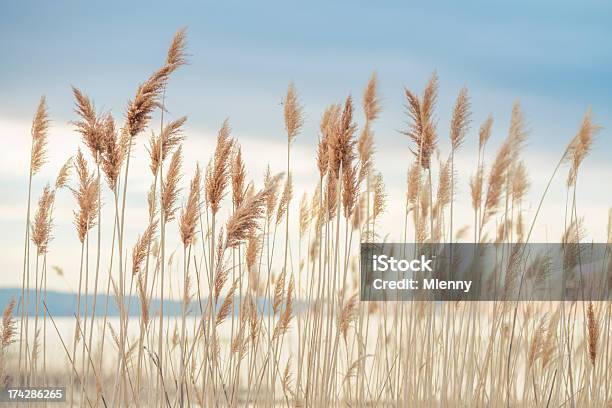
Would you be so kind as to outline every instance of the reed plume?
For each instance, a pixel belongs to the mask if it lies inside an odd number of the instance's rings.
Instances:
[[[192,244],[195,238],[197,224],[200,214],[201,207],[202,205],[200,195],[201,172],[198,164],[194,177],[191,182],[189,194],[187,202],[181,212],[180,216],[179,225],[181,240],[185,248],[191,244]]]
[[[377,88],[377,78],[376,73],[373,73],[365,89],[363,96],[363,109],[366,122],[358,140],[358,151],[360,164],[359,177],[360,182],[364,180],[371,172],[373,165],[372,157],[374,152],[374,147],[373,132],[371,129],[371,123],[376,120],[381,110],[380,105]]]
[[[151,75],[145,82],[138,87],[134,99],[129,101],[126,110],[126,131],[131,140],[146,128],[150,120],[152,111],[159,106],[159,99],[162,95],[170,75],[179,67],[186,64],[186,30],[181,28],[174,36],[166,58],[165,64]]]
[[[602,128],[593,122],[591,109],[589,108],[584,115],[580,129],[570,144],[568,152],[568,158],[571,162],[571,166],[567,181],[567,186],[573,186],[576,182],[579,167],[592,148],[595,136]]]
[[[72,90],[76,102],[75,112],[81,119],[71,123],[76,127],[76,131],[80,133],[86,146],[88,147],[95,162],[100,163],[101,156],[105,150],[105,121],[95,111],[95,107],[91,100],[73,85]]]
[[[207,201],[211,208],[213,214],[217,213],[220,207],[220,203],[225,194],[225,190],[228,184],[231,165],[230,157],[234,143],[230,136],[230,130],[229,123],[226,119],[218,133],[216,147],[212,164],[211,171],[206,174],[205,187]]]
[[[142,235],[138,237],[136,244],[134,246],[132,253],[132,275],[138,275],[141,271],[142,265],[146,257],[147,257],[150,246],[156,232],[158,223],[154,220],[149,223]]]
[[[381,173],[376,173],[374,180],[374,189],[373,212],[373,219],[376,220],[385,210],[386,206],[387,196],[383,179]]]
[[[83,243],[87,232],[96,224],[96,220],[98,205],[98,183],[94,173],[90,174],[87,163],[79,148],[74,165],[79,184],[77,189],[72,189],[73,194],[77,201],[78,210],[75,214],[75,224],[80,242]]]
[[[13,314],[16,304],[15,299],[11,299],[4,309],[2,317],[2,326],[0,332],[0,338],[2,351],[4,351],[8,346],[14,342],[14,338],[16,331],[16,323]]]
[[[320,134],[317,149],[317,167],[321,178],[326,174],[327,174],[330,156],[330,144],[339,120],[341,110],[340,105],[334,104],[327,107],[322,116],[320,124]]]
[[[182,177],[181,173],[182,157],[182,148],[179,146],[177,150],[173,153],[165,179],[161,195],[161,209],[164,214],[164,222],[171,221],[175,216],[177,209],[177,202],[180,189],[178,185],[180,180]]]
[[[160,163],[166,160],[167,156],[176,148],[177,148],[184,139],[183,126],[187,119],[185,116],[165,124],[159,136],[155,137],[154,135],[151,136],[149,142],[148,150],[150,158],[150,168],[153,175],[156,175],[158,171]]]
[[[303,124],[303,116],[302,111],[303,109],[299,102],[296,90],[294,84],[290,82],[287,92],[283,105],[284,105],[284,113],[285,129],[287,133],[288,143],[291,144],[299,132]]]
[[[491,136],[493,123],[493,119],[492,115],[488,115],[487,119],[484,121],[479,130],[479,150],[482,150]]]
[[[434,115],[434,111],[437,100],[438,88],[438,78],[436,73],[434,72],[420,98],[409,89],[405,88],[405,95],[407,102],[406,108],[408,116],[411,122],[410,127],[402,132],[410,138],[414,144],[410,149],[417,159],[422,168],[429,169],[432,155],[435,149],[437,143],[436,126]]]
[[[47,253],[49,241],[51,240],[52,219],[51,210],[55,197],[55,193],[47,183],[39,200],[37,212],[35,213],[34,222],[31,228],[31,239],[37,248],[38,256],[43,255]]]
[[[595,365],[597,354],[598,341],[600,333],[598,319],[594,310],[593,302],[589,302],[587,310],[587,317],[588,339],[588,354],[592,365]]]
[[[31,130],[32,144],[30,166],[31,175],[37,174],[46,162],[47,154],[46,150],[47,144],[49,124],[50,122],[48,114],[48,110],[45,97],[41,96],[32,124]]]
[[[234,209],[240,207],[245,198],[246,192],[245,182],[246,174],[245,165],[243,160],[240,146],[237,146],[233,157],[231,171],[232,195],[232,203]]]
[[[460,91],[454,106],[450,127],[450,131],[451,149],[454,151],[458,149],[462,144],[469,127],[471,113],[470,110],[470,103],[467,88],[462,88]]]
[[[73,167],[72,157],[70,156],[64,164],[60,169],[54,185],[55,190],[57,190],[65,187],[70,179],[72,167]]]
[[[276,224],[279,225],[284,217],[288,210],[289,203],[292,198],[293,194],[293,186],[292,177],[290,173],[289,173],[286,179],[283,191],[281,195],[277,210],[276,219]]]

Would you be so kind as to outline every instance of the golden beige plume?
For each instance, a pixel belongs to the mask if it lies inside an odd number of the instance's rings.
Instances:
[[[411,152],[416,156],[419,163],[424,169],[429,169],[430,165],[431,157],[436,147],[437,142],[436,125],[434,115],[434,111],[437,100],[438,84],[438,77],[434,71],[425,89],[421,98],[406,88],[405,93],[407,101],[407,113],[411,122],[409,128],[401,133],[408,136],[413,142],[414,146],[410,148]]]
[[[282,175],[280,174],[273,177],[265,188],[252,196],[245,199],[240,207],[237,208],[231,216],[227,223],[227,235],[225,245],[228,248],[236,247],[255,233],[259,228],[259,221],[264,215],[264,211],[269,194],[272,194]]]
[[[580,129],[570,144],[567,156],[571,162],[571,166],[567,181],[567,186],[573,186],[576,182],[579,166],[587,155],[591,151],[595,136],[603,127],[593,123],[591,108],[588,108],[583,118]]]
[[[145,82],[138,87],[134,99],[129,101],[126,111],[126,131],[131,139],[144,130],[151,118],[151,114],[154,109],[160,105],[159,100],[170,76],[176,69],[186,63],[185,47],[186,33],[183,28],[175,34],[168,52],[165,64],[151,75]]]
[[[450,160],[445,160],[441,165],[439,172],[439,176],[437,192],[436,197],[436,202],[434,206],[434,211],[439,213],[441,211],[450,203],[451,197],[451,171]]]
[[[103,151],[101,159],[102,168],[109,186],[111,190],[115,191],[123,160],[125,158],[121,144],[117,137],[117,132],[114,119],[109,112],[102,121],[103,147]]]
[[[299,132],[303,124],[303,115],[302,111],[303,109],[299,102],[296,90],[294,84],[290,83],[288,87],[287,93],[283,103],[284,107],[284,113],[285,129],[287,133],[288,143],[291,144]]]
[[[186,34],[187,30],[185,26],[176,32],[173,38],[170,46],[167,52],[166,65],[177,67],[187,64],[186,43]]]
[[[232,195],[232,203],[234,209],[238,208],[242,203],[245,197],[246,191],[245,186],[245,182],[246,174],[245,165],[243,160],[240,146],[236,146],[235,152],[233,156],[231,171]]]
[[[338,182],[337,178],[333,177],[327,177],[326,192],[324,199],[324,206],[322,210],[324,212],[325,220],[329,220],[335,217],[338,207],[337,192],[338,186]]]
[[[276,218],[276,225],[279,225],[284,217],[285,213],[287,212],[289,203],[293,196],[293,188],[292,175],[289,173],[285,181],[283,192],[280,199],[277,211]]]
[[[271,220],[278,200],[278,193],[280,181],[280,177],[272,177],[270,167],[268,164],[264,178],[264,188],[270,192],[266,196],[266,215],[268,220]]]
[[[520,161],[513,166],[511,173],[512,180],[511,181],[512,195],[514,202],[520,202],[526,193],[529,188],[530,184],[527,172],[526,167],[523,161]]]
[[[199,165],[197,165],[195,174],[190,185],[190,190],[186,206],[185,205],[181,211],[179,225],[181,240],[185,248],[192,244],[195,238],[197,224],[199,219],[201,207],[202,205],[200,196],[201,173]]]
[[[387,196],[385,189],[385,186],[383,180],[382,175],[379,171],[374,177],[374,189],[373,212],[373,219],[376,220],[379,216],[379,215],[385,211]]]
[[[374,141],[370,127],[368,123],[363,129],[357,142],[360,166],[359,173],[359,182],[362,182],[371,172],[373,165]]]
[[[67,160],[62,167],[61,167],[55,182],[55,190],[61,189],[61,188],[65,187],[70,177],[72,166],[72,162],[73,158],[71,157],[67,159]]]
[[[182,148],[180,145],[177,150],[174,152],[170,162],[166,177],[163,183],[163,187],[161,197],[161,209],[164,214],[164,221],[169,221],[173,219],[176,213],[178,196],[180,189],[178,186],[179,182],[182,177],[181,171],[182,159]]]
[[[217,313],[215,321],[215,325],[217,326],[223,322],[232,311],[232,309],[234,298],[234,293],[236,289],[238,280],[235,280],[232,284],[225,297]]]
[[[49,241],[51,240],[52,218],[51,212],[55,196],[55,193],[48,184],[44,188],[43,192],[39,200],[37,211],[34,218],[34,222],[31,226],[31,239],[37,248],[37,254],[42,255],[47,252]]]
[[[216,251],[216,260],[215,273],[213,283],[213,288],[214,302],[216,303],[221,292],[228,278],[229,274],[228,270],[224,266],[224,259],[223,257],[224,251],[227,246],[223,237],[224,232],[222,227],[218,235],[218,243]]]
[[[250,336],[251,341],[254,345],[258,337],[259,331],[259,319],[256,305],[254,301],[252,296],[248,296],[248,307],[249,313],[248,320],[249,318]]]
[[[377,94],[377,85],[378,81],[376,72],[373,72],[363,94],[363,108],[365,117],[367,122],[375,121],[380,112],[380,103],[379,98]]]
[[[362,224],[364,221],[366,201],[366,197],[367,197],[366,193],[360,193],[358,199],[357,204],[353,213],[352,222],[352,229],[356,230],[360,229]]]
[[[290,326],[290,322],[292,318],[293,314],[293,299],[295,284],[294,277],[295,276],[291,275],[287,291],[287,294],[285,302],[285,306],[280,315],[277,323],[274,329],[273,334],[272,340],[276,340],[280,336],[287,332]]]
[[[206,199],[211,208],[213,214],[217,213],[220,207],[220,203],[225,194],[225,190],[227,186],[231,164],[230,156],[233,148],[233,141],[230,136],[230,129],[228,120],[225,120],[221,128],[218,133],[217,142],[212,164],[211,171],[207,173],[206,182]]]
[[[348,330],[350,325],[355,319],[357,315],[358,297],[356,293],[348,299],[340,311],[338,319],[338,323],[340,332],[346,340]]]
[[[2,319],[2,325],[0,333],[0,337],[1,345],[2,349],[6,349],[9,345],[13,343],[16,331],[16,324],[13,315],[16,303],[15,299],[11,299],[5,308],[3,312]]]
[[[309,227],[311,219],[310,218],[309,203],[308,196],[306,192],[304,192],[300,201],[299,214],[299,234],[300,238],[303,238],[305,234]]]
[[[272,305],[274,314],[279,313],[285,291],[286,274],[286,270],[283,269],[275,283],[273,298]]]
[[[491,114],[490,113],[485,121],[484,121],[479,130],[479,150],[482,150],[486,144],[491,135],[493,122],[493,118]]]
[[[589,305],[587,309],[587,317],[588,339],[588,352],[590,360],[593,366],[596,360],[597,354],[597,348],[600,331],[599,330],[599,323],[592,302],[589,302]]]
[[[527,360],[527,366],[531,369],[533,365],[540,356],[542,356],[546,334],[546,320],[544,315],[540,320],[537,326],[534,331],[529,348]]]
[[[157,228],[157,220],[152,220],[148,225],[143,234],[139,236],[135,245],[133,249],[132,256],[132,276],[138,275],[141,270],[142,264],[148,254],[149,249]]]
[[[492,215],[493,216],[497,212],[503,189],[504,184],[506,180],[512,157],[512,147],[510,141],[506,140],[497,153],[491,168],[489,174],[481,226],[482,228]]]
[[[482,202],[483,185],[484,169],[482,165],[477,169],[477,173],[470,178],[470,188],[472,208],[476,211],[480,209]]]
[[[287,361],[281,377],[281,385],[284,393],[289,395],[293,397],[296,395],[292,389],[293,380],[291,373],[291,357]]]
[[[246,252],[246,263],[249,274],[249,285],[253,290],[257,290],[258,286],[258,277],[256,268],[258,253],[259,255],[261,244],[261,236],[257,234],[253,233],[248,238]]]
[[[331,104],[323,113],[320,124],[320,134],[317,149],[317,167],[321,178],[327,173],[328,169],[330,153],[329,145],[335,131],[340,115],[340,106],[336,104]]]
[[[470,110],[470,103],[467,88],[463,87],[460,91],[455,104],[451,121],[450,130],[450,134],[451,146],[453,150],[457,150],[463,142],[469,127],[471,113]]]
[[[90,175],[87,162],[79,148],[74,165],[76,173],[78,177],[79,184],[77,189],[72,190],[73,194],[77,200],[78,210],[75,214],[75,224],[80,242],[83,243],[87,233],[94,225],[95,227],[98,205],[98,180],[92,172]]]
[[[356,142],[354,139],[354,134],[356,130],[356,125],[353,121],[353,106],[352,97],[349,95],[345,101],[341,116],[337,122],[335,131],[329,143],[330,154],[329,165],[330,174],[335,178],[339,178],[339,172],[340,166],[345,167],[350,167],[355,157],[354,150],[354,146]]]
[[[421,182],[421,168],[419,164],[415,161],[411,166],[408,171],[407,178],[407,202],[412,208],[407,209],[410,210],[415,207],[417,200]]]
[[[482,218],[481,228],[485,225],[488,220],[497,212],[504,187],[507,182],[512,165],[517,162],[520,151],[527,137],[527,132],[525,129],[524,118],[518,100],[513,106],[511,117],[510,127],[508,136],[500,148],[495,158],[489,174],[486,197],[484,204],[484,212]]]
[[[153,175],[157,174],[160,163],[166,160],[167,156],[184,140],[183,126],[187,119],[187,117],[181,117],[166,124],[157,138],[155,135],[150,136],[148,150],[150,158],[150,168]]]
[[[355,165],[348,163],[347,164],[343,171],[342,190],[342,200],[344,215],[348,220],[353,214],[359,193],[359,182],[358,171]]]
[[[33,175],[37,173],[46,161],[46,157],[47,153],[46,150],[48,134],[48,130],[50,121],[48,115],[48,111],[45,97],[41,96],[32,124],[31,133],[32,139],[31,160],[30,164],[31,168],[31,172]]]
[[[149,322],[150,316],[150,312],[149,308],[150,304],[147,296],[146,289],[144,286],[144,280],[142,274],[138,274],[137,281],[138,296],[140,301],[141,307],[141,315],[143,327],[147,327]]]
[[[70,122],[76,127],[76,131],[80,133],[86,146],[88,147],[95,162],[99,164],[101,156],[104,151],[104,126],[100,117],[96,114],[94,105],[89,98],[73,85],[72,89],[76,104],[75,111],[81,119],[77,121]]]

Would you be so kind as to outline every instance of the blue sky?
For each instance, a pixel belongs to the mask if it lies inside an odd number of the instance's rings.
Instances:
[[[306,104],[312,107],[310,121],[315,127],[321,107],[351,92],[359,93],[371,70],[378,70],[389,119],[388,132],[401,126],[402,86],[419,89],[435,68],[441,77],[441,105],[448,105],[462,84],[472,89],[477,120],[490,110],[509,111],[509,103],[520,96],[534,128],[543,123],[555,130],[574,129],[577,118],[590,103],[601,122],[611,118],[612,70],[612,24],[612,6],[607,2],[509,2],[505,5],[482,2],[295,2],[136,2],[112,1],[100,3],[69,1],[4,2],[0,16],[0,50],[3,56],[0,69],[1,115],[29,117],[38,95],[45,92],[56,118],[70,120],[72,107],[69,85],[74,84],[92,95],[98,104],[119,114],[138,83],[158,64],[171,35],[179,26],[189,26],[192,65],[178,75],[170,93],[170,107],[189,115],[192,123],[215,127],[226,115],[270,135],[280,127],[269,124],[288,81],[295,80]],[[441,108],[440,117],[443,122],[448,109]]]
[[[532,213],[552,167],[578,127],[584,111],[591,105],[597,122],[605,127],[584,167],[587,176],[578,188],[587,229],[599,239],[604,235],[608,209],[612,202],[612,192],[600,182],[611,178],[612,80],[612,2],[518,1],[495,4],[489,1],[449,2],[379,2],[363,1],[245,2],[227,1],[141,2],[119,1],[91,2],[61,1],[2,2],[0,9],[0,134],[12,142],[0,152],[0,214],[3,230],[0,234],[0,258],[6,267],[20,270],[21,239],[13,239],[23,234],[26,168],[29,124],[40,94],[46,94],[53,122],[50,140],[52,162],[35,181],[35,198],[46,180],[51,179],[67,155],[74,154],[80,140],[68,123],[75,119],[70,84],[78,87],[91,96],[99,109],[111,110],[118,119],[139,83],[161,64],[173,33],[182,26],[188,26],[190,65],[175,73],[168,90],[167,106],[172,117],[188,115],[188,150],[193,159],[206,163],[213,147],[212,136],[223,120],[229,116],[235,136],[245,147],[245,155],[252,177],[258,180],[268,162],[282,170],[284,137],[281,101],[290,80],[295,82],[305,109],[305,128],[296,141],[295,154],[297,197],[305,188],[312,189],[315,168],[312,154],[320,115],[326,105],[341,100],[351,93],[357,102],[372,71],[378,72],[383,111],[374,127],[378,149],[376,161],[386,180],[391,200],[383,222],[394,234],[401,212],[406,169],[411,162],[408,140],[397,131],[405,126],[403,87],[420,91],[434,69],[440,75],[439,134],[441,151],[448,151],[448,122],[453,101],[462,85],[469,87],[473,108],[473,125],[459,160],[459,203],[469,203],[467,183],[474,166],[477,127],[490,112],[496,118],[489,156],[506,135],[512,103],[520,98],[531,134],[525,154],[533,186],[525,210]],[[550,194],[537,237],[556,241],[564,206],[564,170]],[[59,258],[68,258],[77,246],[71,224],[73,202],[67,193],[63,199],[64,214],[58,213],[52,251]],[[142,215],[149,174],[135,170],[133,187],[141,189],[127,199],[135,219]],[[141,232],[136,228],[127,232],[129,240]],[[469,212],[469,205],[458,204],[455,210]]]

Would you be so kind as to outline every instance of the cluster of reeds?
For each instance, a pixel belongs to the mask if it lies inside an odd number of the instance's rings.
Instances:
[[[81,246],[74,335],[65,339],[57,329],[68,366],[69,403],[81,406],[290,405],[309,406],[350,405],[499,406],[600,405],[611,399],[609,340],[611,308],[609,303],[517,302],[466,303],[400,302],[367,303],[359,301],[359,243],[380,241],[380,216],[386,209],[387,195],[381,173],[376,170],[374,131],[381,109],[375,73],[363,92],[361,116],[351,95],[322,112],[315,165],[319,183],[295,205],[290,149],[303,128],[303,109],[295,86],[290,84],[283,102],[288,164],[276,175],[269,168],[259,188],[248,177],[239,142],[233,137],[228,120],[220,126],[213,155],[205,166],[199,167],[183,189],[184,117],[167,120],[165,96],[172,74],[186,63],[186,32],[178,31],[160,68],[138,87],[119,127],[109,112],[98,112],[87,94],[73,87],[76,119],[73,124],[89,154],[80,151],[63,166],[54,185],[43,188],[33,220],[30,207],[32,179],[44,164],[49,121],[44,97],[34,117],[24,249],[22,298],[6,306],[0,330],[0,372],[5,383],[41,385],[53,383],[46,361],[47,322],[56,323],[46,307],[47,255],[50,248],[55,194],[69,184],[76,202],[74,225]],[[566,232],[562,242],[582,242],[576,191],[580,166],[591,149],[597,130],[589,111],[553,171],[532,219],[528,221],[522,205],[531,183],[521,155],[528,134],[519,102],[512,109],[508,134],[489,164],[484,153],[493,128],[491,115],[479,128],[476,171],[469,181],[473,213],[473,242],[529,242],[549,187],[564,164],[568,162]],[[403,237],[397,239],[424,244],[463,241],[467,231],[454,218],[455,187],[465,177],[456,174],[455,159],[466,138],[472,136],[472,107],[467,89],[460,90],[452,112],[449,155],[440,153],[437,114],[438,76],[434,73],[421,95],[405,88],[408,127],[404,131],[414,160],[407,170]],[[131,150],[146,130],[152,132],[147,144],[152,182],[147,196],[148,220],[131,250],[124,238]],[[164,303],[172,295],[181,296],[181,316],[169,316]],[[15,371],[7,371],[7,349],[15,341],[19,349]],[[102,192],[112,194],[112,217],[102,220]],[[178,232],[181,255],[168,254],[170,230]],[[110,301],[120,310],[114,327],[108,317]],[[102,245],[108,245],[111,260],[105,266],[101,263]],[[183,285],[171,291],[169,276],[180,276]],[[96,304],[97,293],[105,293],[105,305]],[[69,182],[72,168],[77,177]]]

